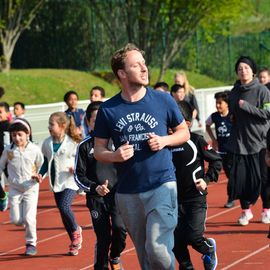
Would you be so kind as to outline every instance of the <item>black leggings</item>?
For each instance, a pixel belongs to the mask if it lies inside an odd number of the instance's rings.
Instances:
[[[63,224],[69,236],[71,241],[72,241],[72,233],[78,229],[78,226],[76,222],[74,214],[72,211],[71,206],[73,199],[76,194],[76,190],[66,189],[60,192],[55,192],[54,195],[56,204],[60,212]]]

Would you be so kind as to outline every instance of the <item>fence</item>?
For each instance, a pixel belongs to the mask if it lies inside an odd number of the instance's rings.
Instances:
[[[62,111],[66,110],[66,105],[63,101],[58,103],[55,103],[39,105],[34,105],[26,106],[26,110],[25,117],[30,123],[32,127],[33,133],[33,138],[36,143],[41,144],[44,139],[49,136],[48,127],[48,119],[51,113],[58,111]],[[204,123],[206,119],[210,114],[216,110],[215,105],[214,94],[217,92],[233,88],[230,86],[224,86],[222,87],[211,88],[203,89],[197,89],[195,93],[197,98],[200,111],[201,120],[203,127],[199,129],[198,124],[196,121],[193,125],[193,130],[196,131],[200,130],[205,131]],[[89,100],[78,101],[78,107],[85,109],[89,103]]]

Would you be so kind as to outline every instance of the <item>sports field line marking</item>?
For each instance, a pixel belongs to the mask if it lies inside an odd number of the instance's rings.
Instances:
[[[225,214],[234,210],[240,208],[240,206],[236,206],[234,207],[233,207],[229,209],[222,211],[214,215],[210,216],[206,218],[207,221],[219,216]]]
[[[269,248],[269,244],[265,246],[260,248],[240,259],[235,261],[232,263],[221,269],[219,270],[225,270],[229,269],[245,260],[263,251],[268,248]]]
[[[37,241],[37,244],[43,243],[56,238],[63,236],[67,234],[67,232],[62,232],[64,233],[60,233],[50,237],[45,238],[41,240]],[[8,254],[19,250],[25,248],[25,244],[24,246],[21,246],[17,248],[13,249],[3,253],[0,253],[0,256],[3,256]],[[92,226],[92,223],[90,223],[88,224],[82,226],[84,227]]]
[[[37,215],[38,215],[46,213],[57,210],[56,204],[54,207],[53,205],[53,208],[39,211],[38,210]],[[84,200],[81,200],[77,201],[71,204],[74,205],[81,204],[79,203],[86,201]],[[5,221],[3,222],[0,223],[4,225],[8,224],[11,224],[11,222],[9,221]]]
[[[134,250],[135,250],[135,247],[132,247],[132,248],[125,250],[121,253],[121,256]],[[93,265],[95,264],[92,264],[83,268],[77,269],[80,270],[84,270],[88,269],[95,266]]]

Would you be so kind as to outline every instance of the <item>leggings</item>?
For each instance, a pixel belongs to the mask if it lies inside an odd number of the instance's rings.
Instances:
[[[54,195],[56,204],[60,212],[63,224],[72,242],[72,233],[78,229],[78,226],[76,222],[74,214],[72,211],[71,206],[73,199],[76,194],[76,191],[71,189],[66,189],[60,192],[55,192]]]

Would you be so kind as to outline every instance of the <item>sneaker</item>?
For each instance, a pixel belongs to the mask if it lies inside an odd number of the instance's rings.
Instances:
[[[179,269],[182,270],[194,270],[192,263],[189,261],[187,262],[180,262],[179,265]]]
[[[234,201],[229,201],[223,206],[226,208],[231,208],[235,206],[235,205]]]
[[[216,269],[218,262],[216,251],[216,243],[214,239],[212,238],[208,238],[207,241],[209,246],[213,248],[212,252],[208,254],[203,255],[202,258],[205,270],[212,270]]]
[[[84,190],[80,189],[78,191],[77,189],[77,194],[81,196],[86,196],[86,194]]]
[[[37,250],[35,246],[28,244],[27,243],[26,248],[25,255],[28,256],[33,256],[37,254]]]
[[[72,233],[72,237],[73,239],[71,244],[72,246],[76,246],[78,248],[76,249],[81,249],[82,241],[83,241],[82,234],[82,228],[79,226],[77,230]]]
[[[0,199],[0,211],[6,211],[8,207],[8,192],[5,192],[5,197]]]
[[[78,247],[71,244],[69,247],[68,255],[71,256],[77,256],[79,253],[79,248]]]
[[[121,262],[120,257],[115,257],[117,258],[110,259],[110,265],[112,270],[124,270],[124,269]]]
[[[270,224],[270,209],[265,209],[267,208],[263,209],[261,222],[265,224]]]
[[[243,210],[239,219],[238,218],[238,223],[243,226],[245,226],[249,224],[249,219],[250,221],[253,217],[253,215],[250,209],[246,209],[248,210]]]

